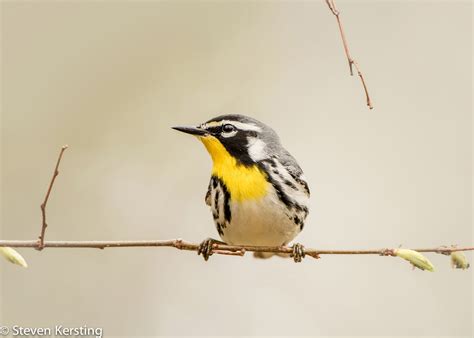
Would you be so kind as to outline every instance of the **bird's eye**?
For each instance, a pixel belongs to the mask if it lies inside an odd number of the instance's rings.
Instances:
[[[234,126],[230,124],[226,124],[222,126],[222,131],[225,133],[230,133],[236,130],[235,126]]]

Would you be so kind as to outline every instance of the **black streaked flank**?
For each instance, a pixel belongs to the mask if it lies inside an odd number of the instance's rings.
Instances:
[[[273,169],[272,171],[274,174],[279,176],[279,177],[286,185],[290,187],[294,190],[298,190],[294,183],[284,177],[283,174],[276,169]],[[275,168],[276,166],[276,165],[274,161],[271,161],[272,165],[273,164]]]
[[[294,190],[298,190],[298,188],[293,184],[294,183],[288,180],[289,179],[284,179],[284,183],[290,187]],[[280,176],[283,180],[283,176],[281,175]]]
[[[215,191],[214,199],[212,202],[213,217],[215,221],[216,226],[218,233],[222,236],[226,227],[230,224],[231,220],[231,214],[230,203],[231,197],[225,184],[221,179],[216,176],[212,176],[209,185],[213,191]],[[224,218],[225,219],[221,220],[221,205],[224,212]],[[223,196],[223,198],[219,197]]]
[[[224,217],[226,221],[226,222],[230,224],[231,220],[231,215],[230,202],[231,198],[230,194],[224,183],[222,181],[222,186],[224,194]]]
[[[304,225],[304,221],[306,218],[309,211],[307,207],[303,205],[298,204],[296,201],[286,194],[281,183],[276,180],[269,174],[266,175],[267,180],[274,188],[279,199],[284,203],[288,210],[296,210],[300,215],[294,215],[292,219],[294,223],[300,227],[300,230],[302,230]],[[276,169],[277,166],[274,159],[266,159],[259,162],[258,164],[265,173],[265,166],[269,166]],[[290,181],[284,178],[282,174],[275,169],[274,169],[270,170],[281,179],[283,183],[295,190],[299,189]],[[306,187],[302,183],[303,188]]]
[[[302,230],[304,226],[304,221],[299,217],[295,215],[293,218],[294,223],[300,227],[300,230]]]
[[[219,192],[220,192],[217,188],[215,194],[214,208],[218,218],[219,216],[220,209],[219,206],[219,194],[220,196]]]
[[[303,187],[308,196],[310,195],[310,192],[309,187],[306,181],[302,180],[301,178],[296,176],[294,173],[290,172],[289,172],[293,179]]]
[[[209,206],[211,206],[211,186],[212,178],[209,183],[207,191],[205,197],[205,203]]]
[[[284,203],[287,208],[291,210],[293,208],[297,205],[294,201],[294,200],[289,197],[284,191],[282,185],[278,182],[270,175],[266,175],[266,178],[269,183],[273,186],[280,200]]]
[[[224,234],[223,228],[225,228],[225,225],[220,222],[221,221],[216,221],[216,227],[218,232],[220,236],[223,236]]]

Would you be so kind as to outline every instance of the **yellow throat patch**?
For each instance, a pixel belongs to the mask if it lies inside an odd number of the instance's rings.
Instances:
[[[221,179],[225,184],[230,194],[232,200],[241,202],[247,200],[258,199],[266,195],[269,184],[266,179],[266,175],[257,165],[249,166],[240,165],[235,158],[229,153],[218,139],[212,136],[201,136],[199,138],[205,146],[213,161],[212,174]]]

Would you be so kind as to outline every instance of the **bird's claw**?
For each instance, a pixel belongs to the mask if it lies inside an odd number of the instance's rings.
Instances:
[[[208,238],[201,242],[198,248],[197,254],[199,255],[203,254],[202,255],[205,261],[208,261],[209,257],[213,254],[213,245],[216,243],[221,243],[221,242],[211,238]]]
[[[305,256],[305,253],[304,246],[298,243],[295,243],[292,247],[293,251],[291,255],[290,255],[294,260],[295,263],[300,263]]]

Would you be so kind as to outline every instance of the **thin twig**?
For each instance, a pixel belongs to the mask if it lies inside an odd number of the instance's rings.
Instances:
[[[115,248],[138,247],[172,247],[180,250],[193,251],[198,251],[199,244],[186,241],[179,239],[171,239],[169,240],[113,241],[46,241],[42,244],[44,248],[93,248],[98,249]],[[220,244],[213,244],[213,254],[244,256],[245,252],[259,252],[268,253],[291,254],[294,248],[286,246],[247,246]],[[325,250],[310,248],[305,248],[305,254],[317,258],[321,255],[370,255],[393,256],[396,249],[385,249],[339,250]],[[459,251],[474,251],[474,247],[452,247],[441,246],[432,248],[420,248],[412,250],[420,252],[429,252],[443,254],[448,254]],[[37,241],[4,240],[0,240],[0,247],[33,248],[37,248]]]
[[[69,147],[65,144],[61,149],[57,160],[53,175],[50,182],[43,202],[40,207],[42,214],[42,225],[40,235],[38,240],[36,243],[36,249],[41,250],[45,247],[44,243],[45,233],[47,227],[46,212],[46,208],[48,200],[54,184],[55,180],[59,173],[59,167],[64,151]]]
[[[357,71],[365,92],[367,105],[369,109],[373,109],[373,106],[368,90],[364,77],[357,63],[354,58],[350,55],[350,52],[345,34],[340,16],[340,12],[337,8],[335,4],[334,0],[324,0],[333,14],[336,18],[338,25],[346,57],[349,65],[350,75],[353,76],[353,65]]]

